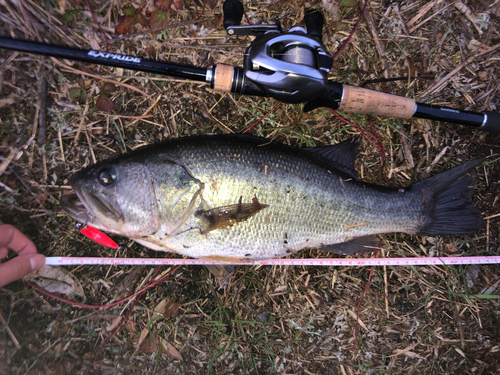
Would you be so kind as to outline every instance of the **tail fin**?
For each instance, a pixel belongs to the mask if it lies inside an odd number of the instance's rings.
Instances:
[[[474,190],[475,180],[468,172],[482,163],[485,160],[481,159],[468,162],[432,177],[419,182],[412,186],[412,190],[416,192],[421,192],[424,198],[426,209],[425,218],[422,225],[415,234],[420,235],[432,235],[461,234],[476,233],[482,226],[483,221],[477,208],[471,200],[471,196]]]

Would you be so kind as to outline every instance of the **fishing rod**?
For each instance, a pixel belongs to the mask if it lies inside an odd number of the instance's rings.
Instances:
[[[84,62],[158,74],[207,83],[216,91],[252,96],[271,97],[286,103],[306,103],[303,110],[307,112],[323,106],[340,112],[366,114],[407,119],[412,118],[420,118],[470,126],[477,130],[500,134],[500,113],[490,111],[476,112],[418,103],[414,99],[349,85],[328,80],[328,74],[333,64],[333,59],[322,42],[323,16],[319,11],[309,11],[304,18],[306,28],[297,26],[287,30],[283,29],[277,17],[276,24],[240,25],[244,12],[243,6],[239,0],[226,0],[223,5],[224,26],[228,35],[233,36],[239,35],[246,36],[251,35],[256,37],[245,52],[243,68],[219,63],[210,68],[205,68],[144,59],[128,55],[81,49],[2,37],[0,37],[0,48],[56,57]]]

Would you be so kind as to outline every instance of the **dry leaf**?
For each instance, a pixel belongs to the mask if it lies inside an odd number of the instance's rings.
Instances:
[[[26,276],[24,279],[32,282],[51,293],[57,293],[65,295],[72,294],[79,297],[84,300],[86,299],[83,289],[80,283],[72,273],[61,267],[56,267],[45,265],[42,268]]]
[[[157,10],[157,11],[152,12],[150,18],[150,28],[153,29],[161,28],[166,26],[169,22],[169,13],[165,12],[161,10]]]
[[[90,45],[93,50],[97,51],[101,50],[101,48],[99,43],[96,38],[94,34],[92,33],[93,34],[89,34],[87,37]]]
[[[103,92],[101,92],[98,96],[96,100],[96,106],[102,111],[110,111],[114,109],[114,104],[112,100]]]
[[[176,360],[183,361],[183,357],[175,347],[171,343],[166,340],[162,339],[155,334],[149,337],[140,344],[139,349],[142,352],[146,354],[150,354],[158,351],[160,342],[161,340],[161,349],[162,353],[168,355],[171,359]]]
[[[162,299],[157,305],[154,309],[154,311],[158,313],[163,315],[165,319],[169,319],[177,315],[179,310],[180,304],[176,302],[171,300],[167,302],[167,299]]]
[[[170,8],[173,2],[173,0],[159,0],[155,5],[163,11],[168,11]]]
[[[158,349],[158,337],[155,335],[149,337],[140,344],[139,349],[142,352],[146,354],[150,354],[156,352]]]
[[[130,34],[132,32],[133,20],[134,19],[129,19],[123,22],[122,22],[116,26],[115,31],[118,35]]]
[[[162,299],[156,306],[154,309],[154,311],[160,314],[163,314],[166,304],[166,299]]]
[[[162,340],[161,345],[162,343],[162,353],[166,354],[167,355],[172,359],[176,360],[183,361],[183,357],[175,347],[167,341],[166,340]]]
[[[141,333],[141,334],[137,343],[137,347],[139,350],[143,350],[141,348],[144,340],[145,340],[149,333],[149,330],[146,328],[144,328]]]
[[[339,19],[338,14],[339,4],[337,1],[329,0],[322,0],[322,8],[327,14],[331,20],[333,22],[337,22]]]
[[[458,252],[458,248],[457,248],[456,244],[452,243],[445,243],[444,246],[446,253],[454,253]]]
[[[170,300],[165,306],[163,314],[165,319],[169,319],[173,317],[177,316],[180,305],[179,303],[174,301]]]

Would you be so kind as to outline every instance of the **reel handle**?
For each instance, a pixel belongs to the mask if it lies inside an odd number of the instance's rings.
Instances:
[[[322,31],[324,24],[324,19],[322,13],[318,10],[309,10],[304,17],[305,25],[306,23],[307,34],[315,38],[320,41],[322,40]]]
[[[223,5],[223,13],[224,19],[223,24],[225,29],[231,26],[240,26],[242,18],[244,13],[244,9],[242,3],[238,0],[226,0]]]

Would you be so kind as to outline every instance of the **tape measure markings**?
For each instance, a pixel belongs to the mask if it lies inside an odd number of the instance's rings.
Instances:
[[[302,266],[409,266],[432,265],[459,265],[482,264],[500,264],[500,256],[472,256],[470,257],[453,257],[403,258],[364,258],[360,259],[344,258],[317,258],[295,259],[277,259],[259,260],[237,263],[233,265],[279,265]],[[148,265],[152,266],[167,265],[228,265],[228,263],[218,262],[202,259],[155,258],[109,258],[87,257],[46,257],[46,264],[55,266],[74,265]]]

